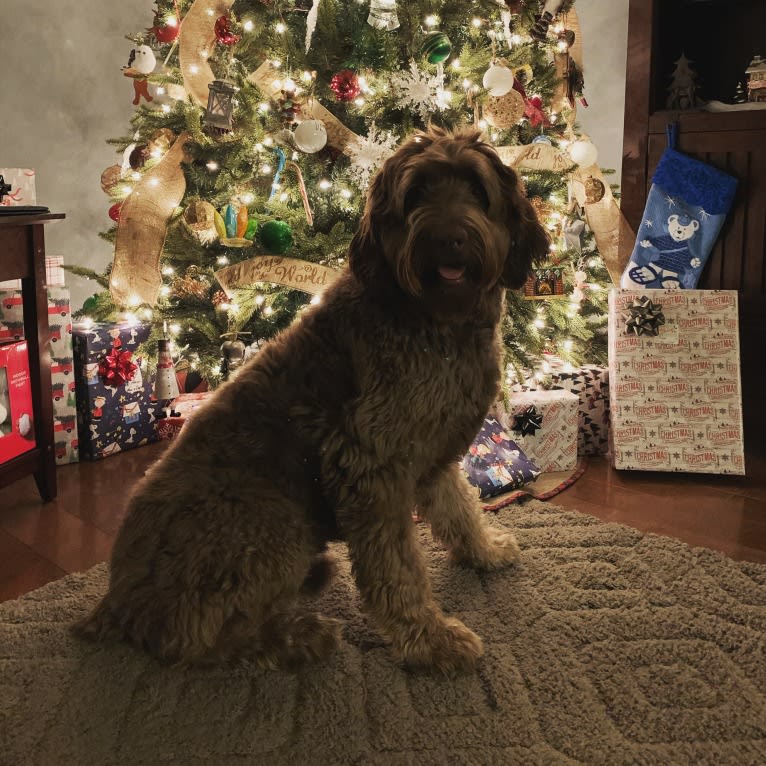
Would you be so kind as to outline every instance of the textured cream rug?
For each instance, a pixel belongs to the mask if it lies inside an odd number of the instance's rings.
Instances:
[[[342,546],[343,574],[323,599],[326,611],[347,620],[345,644],[331,663],[296,674],[227,670],[192,671],[161,667],[130,647],[85,645],[70,636],[66,626],[95,602],[106,582],[105,566],[53,583],[21,599],[0,605],[0,762],[3,766],[144,764],[306,766],[482,766],[580,764],[761,766],[766,763],[766,565],[733,562],[725,556],[535,501],[501,509],[496,522],[516,529],[523,551],[523,563],[515,569],[486,576],[449,566],[424,529],[434,584],[445,610],[456,613],[485,639],[486,655],[477,673],[453,681],[409,675],[396,666],[362,616]]]

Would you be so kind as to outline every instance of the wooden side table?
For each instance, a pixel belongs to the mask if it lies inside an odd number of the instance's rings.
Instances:
[[[33,474],[42,499],[47,502],[55,498],[57,493],[51,377],[51,359],[49,347],[48,308],[45,259],[44,224],[66,218],[64,214],[44,214],[40,215],[0,215],[0,281],[21,279],[25,337],[28,347],[36,447],[0,465],[0,488],[26,475]]]

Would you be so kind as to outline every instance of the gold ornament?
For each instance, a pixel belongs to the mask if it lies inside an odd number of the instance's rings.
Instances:
[[[489,96],[483,110],[483,117],[489,125],[499,129],[509,128],[519,122],[524,115],[525,107],[523,98],[519,92],[512,89],[506,94],[499,97]]]
[[[585,186],[586,204],[594,204],[599,202],[604,198],[606,191],[605,184],[600,180],[590,175],[586,180],[584,186]]]
[[[111,166],[104,170],[101,176],[101,186],[103,191],[110,196],[114,196],[114,193],[121,179],[122,171],[121,165],[116,164]]]
[[[553,211],[553,206],[548,202],[539,197],[534,197],[529,200],[536,213],[540,223],[545,224],[546,220],[551,214]]]
[[[168,128],[160,128],[151,135],[148,144],[148,149],[151,154],[158,152],[163,155],[174,142],[176,138],[175,132]]]
[[[212,296],[211,300],[214,306],[219,307],[224,303],[228,303],[228,298],[225,292],[219,289]]]
[[[215,208],[208,202],[201,200],[192,200],[183,212],[183,220],[186,227],[201,244],[206,245],[214,242],[217,238],[217,232],[215,224]]]
[[[183,277],[175,279],[172,285],[172,291],[175,297],[182,298],[189,297],[193,297],[199,300],[204,300],[206,299],[211,286],[209,279],[202,273],[198,266],[194,265],[188,267]]]

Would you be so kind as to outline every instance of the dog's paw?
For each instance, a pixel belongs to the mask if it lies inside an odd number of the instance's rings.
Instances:
[[[488,526],[484,531],[483,539],[477,543],[470,551],[461,551],[455,556],[459,563],[481,570],[496,570],[516,563],[520,560],[521,552],[517,541],[513,533]]]
[[[397,651],[400,658],[407,666],[415,669],[426,670],[446,675],[452,675],[472,670],[483,653],[483,645],[481,639],[458,619],[442,617],[419,628]]]

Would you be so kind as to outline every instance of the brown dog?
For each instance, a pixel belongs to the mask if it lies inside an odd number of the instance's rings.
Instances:
[[[403,662],[447,673],[471,667],[483,651],[481,640],[458,620],[444,615],[433,598],[411,515],[416,506],[457,562],[489,570],[516,562],[520,551],[512,534],[487,527],[474,489],[467,483],[457,463],[473,439],[498,392],[500,376],[500,324],[506,287],[521,287],[532,263],[548,254],[549,240],[513,174],[476,132],[453,134],[433,129],[410,140],[389,159],[372,184],[363,219],[350,247],[350,267],[315,305],[257,355],[202,408],[136,490],[113,550],[109,591],[93,613],[77,626],[81,634],[96,638],[122,636],[160,658],[173,661],[212,661],[244,656],[268,666],[284,666],[330,654],[339,640],[339,623],[303,608],[298,597],[330,576],[332,564],[324,552],[327,540],[338,536],[347,541],[354,574],[367,611]]]

